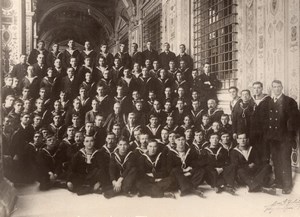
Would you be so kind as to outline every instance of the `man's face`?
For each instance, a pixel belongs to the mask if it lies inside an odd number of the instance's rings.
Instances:
[[[170,88],[166,88],[165,91],[165,95],[169,97],[171,94],[171,89]]]
[[[91,59],[90,58],[86,58],[84,61],[86,66],[91,66]]]
[[[198,101],[194,101],[192,104],[193,109],[194,111],[198,111],[198,110],[200,106],[199,107],[199,102]]]
[[[147,78],[149,76],[149,72],[147,68],[143,68],[142,71],[142,76]]]
[[[194,137],[197,142],[201,142],[203,140],[203,136],[204,137],[202,132],[197,132],[196,134],[195,132],[195,137]]]
[[[84,46],[86,50],[89,50],[91,46],[90,43],[91,42],[86,41]]]
[[[180,53],[184,53],[185,51],[185,46],[181,45],[180,44],[179,50],[180,48]]]
[[[251,98],[251,97],[248,91],[243,91],[241,94],[241,98],[243,102],[248,102]]]
[[[167,130],[163,130],[162,129],[161,134],[162,141],[167,141],[168,139],[168,137],[169,135]]]
[[[135,106],[137,110],[137,111],[141,111],[142,109],[142,104],[143,103],[139,102],[135,104]]]
[[[170,60],[169,65],[170,69],[174,69],[175,67],[175,62],[171,61]]]
[[[195,78],[198,76],[198,71],[197,70],[193,70],[192,73],[192,77]]]
[[[239,145],[239,146],[244,147],[245,147],[247,143],[247,139],[246,134],[242,134],[238,135],[237,141]]]
[[[220,126],[219,122],[214,122],[212,125],[212,130],[213,128],[214,132],[219,132],[220,128]]]
[[[72,67],[76,67],[77,65],[77,63],[76,58],[71,58],[70,60],[70,64]]]
[[[71,39],[68,43],[69,48],[73,49],[75,45],[74,41],[72,40]]]
[[[120,85],[120,87],[117,87],[117,94],[121,96],[123,95],[123,89]]]
[[[120,106],[120,104],[115,104],[113,110],[114,108],[114,113],[117,114],[119,114],[121,109]]]
[[[105,64],[105,60],[103,58],[99,58],[99,61],[98,62],[100,66],[104,66]]]
[[[140,142],[143,147],[147,147],[149,140],[149,136],[147,134],[144,134],[140,135]]]
[[[182,81],[183,79],[183,77],[181,73],[177,73],[176,75],[176,79],[179,81]]]
[[[47,92],[43,89],[41,89],[39,93],[39,96],[42,98],[44,98],[46,93]]]
[[[80,123],[79,117],[73,117],[72,120],[73,126],[74,126],[78,127]]]
[[[89,72],[85,74],[85,81],[87,82],[91,82],[91,72],[90,74]]]
[[[158,69],[159,65],[158,61],[154,61],[153,64],[154,69]]]
[[[55,124],[59,124],[60,122],[60,116],[57,115],[53,117],[53,121]]]
[[[180,152],[186,151],[185,150],[185,145],[186,141],[184,137],[182,136],[178,138],[177,137],[175,141],[176,143],[176,150]]]
[[[78,132],[75,134],[75,138],[74,139],[76,143],[79,143],[84,141],[84,137],[82,132]]]
[[[152,126],[156,127],[158,124],[158,118],[156,117],[152,117],[150,120],[150,122],[151,126]]]
[[[221,139],[222,143],[227,144],[229,143],[230,139],[230,138],[229,134],[223,134],[221,137]]]
[[[85,97],[86,95],[86,90],[83,88],[81,88],[79,94],[81,95],[79,96]]]
[[[22,118],[21,116],[21,123],[25,125],[26,126],[29,124],[30,120],[30,116],[26,114],[26,116],[25,114]]]
[[[178,94],[180,97],[184,96],[184,92],[185,93],[183,88],[178,88]]]
[[[16,103],[14,106],[15,113],[20,113],[23,109],[23,104],[21,103]]]
[[[80,107],[80,101],[79,100],[75,100],[73,103],[73,105],[75,109],[79,109]]]
[[[128,143],[124,141],[120,141],[118,144],[118,150],[120,155],[125,155],[127,152],[129,147]]]
[[[254,84],[253,87],[253,95],[258,96],[260,96],[262,93],[263,89],[261,85],[259,84]]]
[[[34,118],[34,125],[39,126],[41,123],[41,117],[37,116]]]
[[[153,106],[155,110],[160,110],[160,103],[158,101],[154,101]]]
[[[164,107],[166,111],[170,111],[171,110],[171,106],[172,107],[170,102],[166,102],[164,106]]]
[[[124,77],[130,77],[131,75],[131,73],[129,69],[126,69],[123,71]]]
[[[215,109],[216,108],[216,104],[215,100],[208,100],[207,105],[209,109]]]
[[[170,46],[167,42],[164,47],[165,47],[165,51],[169,51],[170,50]]]
[[[54,104],[54,108],[57,112],[58,111],[61,109],[61,105],[60,102],[55,102]]]
[[[202,121],[203,125],[205,126],[209,124],[209,118],[205,116],[203,116]]]
[[[125,50],[125,45],[124,44],[120,44],[120,52],[124,52]]]
[[[39,54],[37,58],[38,63],[43,63],[44,61],[44,55],[43,54]]]
[[[29,89],[23,89],[22,94],[24,96],[28,96],[29,92]]]
[[[187,129],[189,130],[186,130],[184,134],[185,134],[186,141],[187,140],[191,140],[193,137],[193,133],[191,129]]]
[[[187,115],[184,119],[184,121],[183,121],[186,126],[189,126],[191,124],[191,120]]]
[[[103,86],[99,86],[97,89],[97,94],[98,92],[99,96],[104,96],[105,91],[104,93],[104,87]]]
[[[118,126],[113,126],[112,132],[117,136],[119,136],[121,132],[121,128]]]
[[[131,126],[132,125],[135,123],[135,115],[129,115],[128,118],[128,122]]]
[[[43,108],[43,100],[37,100],[35,104],[37,109],[39,109],[39,110]]]
[[[154,156],[157,152],[158,146],[157,148],[157,143],[155,142],[150,142],[147,147],[147,151],[149,156]]]
[[[137,91],[133,91],[132,94],[132,98],[135,100],[139,99],[140,97],[139,93]]]
[[[95,120],[95,126],[100,127],[102,127],[104,123],[104,117],[100,116],[97,116]]]
[[[181,110],[183,109],[184,105],[185,104],[181,101],[178,101],[177,104],[177,108]]]
[[[91,105],[94,110],[97,110],[98,104],[96,100],[93,100],[92,103],[92,105]]]
[[[43,50],[45,46],[44,42],[39,42],[37,45],[38,49],[42,50],[42,48]]]
[[[153,92],[149,92],[149,96],[148,97],[150,101],[151,99],[151,101],[155,99],[156,97],[154,93]]]
[[[21,55],[20,58],[20,62],[24,64],[25,62],[26,64],[26,55]]]
[[[27,73],[29,77],[33,77],[34,73],[34,70],[32,66],[28,66],[27,71]]]
[[[67,73],[68,77],[70,77],[70,78],[74,76],[74,72],[73,68],[68,68]]]
[[[5,81],[5,85],[11,87],[13,83],[13,78],[6,78]]]
[[[215,146],[214,147],[218,145],[219,141],[219,137],[216,135],[211,135],[210,137],[210,141],[209,139],[211,146]]]
[[[210,65],[209,64],[205,64],[203,68],[203,69],[205,73],[209,73],[210,71]]]
[[[146,45],[148,50],[151,50],[152,44],[151,46],[151,42],[147,42],[147,44]]]
[[[230,96],[233,98],[231,99],[235,99],[236,98],[238,93],[237,90],[232,88],[232,89],[229,90]]]
[[[114,65],[117,67],[121,66],[120,65],[120,59],[115,59],[114,61]]]
[[[91,150],[93,149],[94,145],[94,138],[91,136],[86,136],[84,139],[84,145],[86,149]]]
[[[60,59],[56,59],[54,62],[54,66],[57,68],[60,68],[61,66],[61,60]]]
[[[52,49],[52,50],[56,52],[56,50],[57,52],[59,48],[58,44],[53,44]]]
[[[224,124],[224,126],[228,124],[229,120],[230,119],[226,116],[221,116],[221,122],[223,126]]]
[[[112,135],[108,135],[107,134],[106,141],[108,148],[114,148],[116,145],[116,140],[115,135],[111,134]]]
[[[70,138],[74,138],[75,132],[74,128],[68,128],[67,131],[67,136]]]
[[[168,138],[170,143],[173,144],[175,143],[176,135],[175,133],[171,133],[171,135],[170,133]]]
[[[140,130],[136,130],[135,132],[134,130],[134,137],[136,141],[140,141],[141,130],[140,132]]]
[[[16,78],[13,78],[13,81],[12,88],[16,88],[18,86],[19,82],[20,81]]]
[[[33,140],[35,144],[37,144],[41,142],[42,141],[42,137],[41,134],[37,133],[33,135],[35,136],[34,137]]]
[[[133,51],[137,51],[138,47],[136,44],[133,44],[132,47]]]
[[[107,52],[107,45],[102,45],[101,47],[101,51],[105,53]]]
[[[48,150],[53,150],[55,148],[56,144],[56,140],[54,136],[52,137],[48,137],[46,140],[46,145]]]
[[[272,91],[275,96],[280,96],[278,95],[282,94],[283,87],[282,84],[280,84],[273,82],[272,85]]]
[[[50,69],[48,70],[47,71],[47,75],[49,78],[53,77],[53,71],[54,70]]]
[[[85,126],[85,128],[86,132],[91,133],[93,131],[94,125],[91,123],[87,123]]]
[[[174,119],[173,118],[169,116],[169,118],[168,116],[166,122],[168,126],[173,126],[174,122]]]

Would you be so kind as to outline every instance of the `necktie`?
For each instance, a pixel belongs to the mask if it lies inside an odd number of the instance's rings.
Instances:
[[[277,99],[278,98],[274,97],[274,101],[276,104]]]

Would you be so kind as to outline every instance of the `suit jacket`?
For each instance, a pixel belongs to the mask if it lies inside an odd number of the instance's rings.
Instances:
[[[139,63],[139,64],[141,67],[144,63],[145,62],[144,59],[142,52],[136,51],[138,52],[133,53],[131,57],[131,68],[133,68],[133,66],[135,63]]]
[[[158,52],[157,51],[152,49],[151,51],[147,49],[142,52],[142,53],[144,57],[144,63],[147,59],[151,60],[152,63],[154,60],[159,60]]]
[[[131,67],[131,58],[129,54],[127,53],[129,52],[125,52],[121,53],[119,52],[115,54],[115,58],[119,58],[121,61],[122,66],[127,67]]]
[[[164,52],[160,53],[159,56],[159,60],[161,68],[163,68],[167,70],[169,69],[169,63],[171,60],[176,61],[176,57],[175,53],[174,53],[170,51],[168,53]]]
[[[35,64],[37,61],[37,57],[40,53],[41,52],[36,49],[33,49],[30,53],[28,57],[28,63],[31,65]],[[46,49],[42,51],[43,56],[44,54],[45,60],[46,60],[49,53],[49,51],[47,51]]]
[[[17,77],[19,80],[20,82],[27,74],[27,69],[29,65],[25,63],[26,64],[22,64],[20,63],[15,65],[14,65],[12,70],[10,74],[11,74],[12,77]]]
[[[178,54],[176,58],[177,62],[176,60],[177,68],[180,64],[180,61],[183,60],[185,61],[187,67],[191,69],[193,69],[193,60],[190,55],[189,55],[185,53],[182,55]]]
[[[273,99],[269,100],[268,107],[268,112],[264,120],[266,124],[265,129],[265,139],[271,139],[279,141],[294,139],[297,130],[299,126],[299,113],[296,101],[290,97],[283,94],[275,103]]]
[[[42,64],[44,65],[41,67],[37,64],[39,63],[35,63],[34,65],[33,63],[33,68],[35,75],[39,77],[39,78],[43,78],[43,77],[47,76],[47,68],[46,64]]]

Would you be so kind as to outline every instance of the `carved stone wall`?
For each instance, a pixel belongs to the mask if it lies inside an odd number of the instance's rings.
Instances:
[[[22,1],[18,0],[4,0],[2,4],[2,14],[1,18],[2,22],[1,26],[2,30],[2,36],[1,65],[2,63],[4,73],[8,73],[12,68],[12,66],[18,62],[20,53],[22,53],[22,37],[26,37],[22,35],[22,11],[21,9],[22,5]]]
[[[184,1],[178,0],[163,0],[162,3],[163,12],[162,13],[162,42],[163,40],[162,47],[164,42],[169,42],[173,52],[178,53],[180,44],[186,44],[187,52],[190,53],[192,49],[192,42],[191,38],[192,26],[192,10],[191,8],[192,4],[191,0]]]
[[[277,79],[282,80],[284,87],[284,92],[296,100],[299,106],[299,101],[300,94],[299,90],[300,86],[300,79],[299,72],[300,68],[299,55],[299,29],[300,7],[299,0],[246,0],[244,1],[238,1],[238,53],[238,87],[241,89],[250,88],[252,83],[257,80],[262,81],[265,88],[265,92],[270,93],[270,88],[272,80]],[[298,156],[299,156],[299,149],[294,149],[293,162],[293,166],[300,167]]]

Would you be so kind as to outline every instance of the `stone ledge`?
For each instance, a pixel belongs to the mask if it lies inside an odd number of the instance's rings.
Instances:
[[[17,197],[17,193],[12,183],[5,178],[0,182],[0,216],[6,217],[10,216],[11,212],[12,212],[16,202]]]

